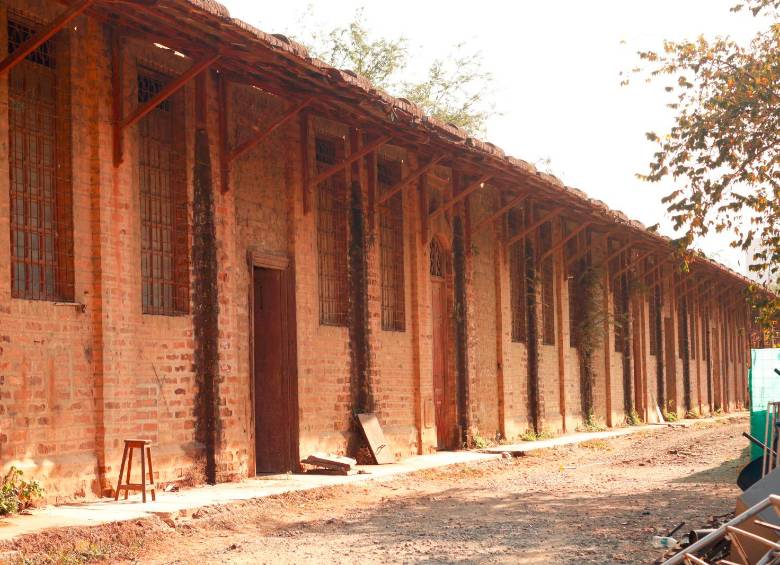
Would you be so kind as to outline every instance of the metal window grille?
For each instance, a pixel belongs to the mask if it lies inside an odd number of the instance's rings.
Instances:
[[[380,268],[381,290],[381,321],[383,330],[394,331],[405,331],[404,259],[403,216],[403,200],[402,193],[398,193],[382,206],[380,212]],[[380,195],[401,181],[401,161],[393,161],[380,158],[377,162],[377,176]]]
[[[67,58],[57,61],[57,43],[52,39],[43,44],[10,71],[8,80],[9,96],[9,182],[12,297],[40,300],[73,300],[73,255],[72,198],[70,172],[70,158],[69,105],[67,79]],[[19,14],[9,11],[7,24],[8,52],[12,53],[25,41],[34,35],[38,24]]]
[[[525,242],[521,240],[513,244],[509,249],[510,304],[511,310],[512,338],[513,342],[523,343],[527,341],[526,300],[526,269],[524,248]],[[508,215],[508,229],[510,237],[519,233],[523,226],[522,211],[513,209]]]
[[[343,171],[333,175],[318,185],[318,206],[317,227],[320,321],[321,325],[346,326],[348,321],[348,235],[347,231],[348,217],[346,185],[346,179]],[[316,171],[321,172],[343,159],[344,145],[342,140],[319,137],[315,140],[316,148]]]
[[[174,95],[159,105],[138,123],[139,146],[138,175],[140,188],[142,299],[143,314],[166,315],[186,314],[189,310],[189,272],[187,202],[183,131],[184,127],[182,101],[179,95]],[[145,69],[137,75],[138,103],[149,101],[162,90],[167,79],[151,70]]]
[[[445,275],[446,261],[442,247],[438,239],[434,238],[431,241],[429,248],[429,271],[431,276],[438,279],[443,279]]]
[[[544,259],[541,266],[542,298],[542,334],[543,344],[548,345],[555,345],[555,339],[554,289],[554,273],[552,256]],[[540,255],[542,255],[552,248],[552,227],[550,222],[546,222],[540,226],[539,234],[540,240]]]

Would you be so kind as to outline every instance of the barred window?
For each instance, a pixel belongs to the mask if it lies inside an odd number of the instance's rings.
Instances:
[[[317,227],[320,321],[321,325],[346,326],[348,321],[348,241],[347,236],[348,208],[345,173],[342,171],[331,176],[318,185],[318,206]],[[315,141],[316,147],[316,165],[318,173],[325,170],[343,159],[344,151],[344,142],[336,138],[317,137]]]
[[[66,56],[67,50],[57,48],[57,39],[50,39],[30,54],[10,71],[8,79],[9,99],[8,123],[10,224],[12,297],[41,300],[73,300],[73,245],[71,167],[67,66],[58,56]],[[9,10],[7,29],[9,54],[36,33],[37,24]]]
[[[513,244],[509,249],[510,303],[511,310],[512,336],[512,342],[526,342],[527,338],[526,303],[527,298],[526,293],[525,253],[524,251],[525,241],[521,240]],[[523,225],[521,210],[512,210],[508,215],[508,230],[510,238],[519,233]]]
[[[438,279],[442,279],[445,277],[446,267],[446,259],[444,252],[438,239],[434,238],[431,241],[429,248],[429,272],[432,277]]]
[[[404,262],[403,211],[403,195],[399,192],[381,207],[379,216],[380,224],[380,266],[381,288],[381,321],[383,330],[394,331],[405,331]],[[377,162],[377,174],[379,193],[383,194],[401,181],[401,162],[380,158]]]
[[[555,345],[554,287],[553,289],[554,280],[553,260],[551,256],[543,260],[541,267],[542,301],[542,340],[544,345]],[[552,248],[552,227],[549,221],[541,225],[539,233],[540,239],[540,255],[542,255]]]
[[[165,315],[186,314],[189,310],[189,273],[187,197],[184,154],[183,119],[183,102],[179,94],[174,94],[139,121],[138,128],[139,143],[138,174],[140,191],[141,235],[142,310],[144,314]],[[153,71],[144,69],[137,74],[138,103],[145,103],[158,94],[165,85],[167,78]]]

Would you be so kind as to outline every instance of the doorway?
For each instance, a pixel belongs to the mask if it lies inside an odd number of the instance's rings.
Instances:
[[[290,303],[289,278],[287,270],[253,267],[252,327],[253,331],[253,370],[255,453],[255,473],[284,473],[297,469],[297,416],[294,380],[294,340],[290,331]]]
[[[457,448],[457,393],[449,361],[449,325],[446,272],[447,261],[440,243],[434,237],[430,246],[431,305],[432,315],[432,364],[436,430],[437,434],[437,447],[441,450]]]

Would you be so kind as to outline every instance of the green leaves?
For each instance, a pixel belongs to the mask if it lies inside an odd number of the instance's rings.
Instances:
[[[321,31],[322,26],[301,24],[312,39],[305,44],[311,54],[340,69],[349,69],[368,79],[376,86],[419,105],[430,116],[463,129],[471,135],[484,134],[486,121],[497,113],[491,100],[493,75],[485,70],[481,54],[469,50],[465,42],[457,43],[444,59],[434,59],[428,67],[427,75],[420,81],[403,80],[408,64],[409,49],[408,40],[402,36],[395,38],[374,37],[369,30],[365,19],[364,8],[359,8],[350,23],[325,32]],[[304,20],[312,20],[314,15],[311,9],[304,15]]]
[[[732,246],[753,252],[751,270],[778,279],[780,272],[780,238],[778,232],[780,221],[780,192],[780,25],[773,23],[744,46],[726,38],[698,38],[695,42],[664,41],[663,53],[639,52],[639,58],[649,66],[642,71],[650,78],[669,77],[674,81],[665,88],[674,101],[670,105],[676,113],[674,124],[666,135],[646,134],[647,138],[658,146],[646,173],[638,176],[649,182],[656,182],[667,177],[674,178],[678,188],[663,199],[677,227],[686,231],[682,240],[687,246],[711,229],[730,233],[733,237]],[[771,11],[775,16],[780,8],[780,0],[747,0],[734,7],[733,12],[748,8],[755,14]]]

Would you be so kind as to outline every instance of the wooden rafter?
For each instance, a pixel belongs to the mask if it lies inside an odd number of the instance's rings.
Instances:
[[[472,236],[480,232],[484,228],[489,225],[491,225],[497,220],[527,199],[530,195],[530,192],[523,192],[513,198],[498,210],[486,218],[477,223],[472,230]]]
[[[625,267],[621,268],[616,274],[612,275],[612,279],[613,281],[623,274],[631,269],[638,264],[643,260],[655,252],[651,250],[641,254],[636,258],[628,263]]]
[[[452,208],[454,205],[468,197],[469,195],[483,187],[492,177],[487,175],[484,175],[469,185],[463,190],[448,201],[432,212],[429,216],[429,221],[431,221],[446,211]]]
[[[42,45],[75,18],[82,13],[93,4],[97,0],[81,0],[81,1],[71,5],[61,14],[23,43],[10,54],[0,61],[0,75],[9,71]]]
[[[632,238],[628,238],[630,239],[623,245],[603,259],[598,263],[596,270],[600,269],[606,266],[605,273],[608,273],[608,266],[609,262],[622,253],[629,249],[637,243]],[[608,283],[609,281],[609,277],[607,277]]]
[[[658,271],[665,266],[673,260],[668,258],[658,262],[648,271],[644,275],[645,282],[647,283],[648,279]]]
[[[446,155],[438,155],[430,160],[429,162],[408,174],[406,177],[398,182],[381,196],[378,200],[376,206],[382,206],[400,192],[407,186],[429,171],[440,162],[446,158]]]
[[[200,59],[194,62],[190,68],[168,84],[155,96],[146,102],[135,108],[131,114],[122,120],[122,129],[125,129],[135,124],[158,106],[188,83],[192,79],[205,70],[220,58],[220,54],[211,54]]]
[[[572,239],[577,236],[584,230],[594,223],[591,221],[586,221],[565,237],[555,244],[552,248],[547,251],[541,256],[539,260],[541,261],[545,259],[564,245]]]
[[[311,104],[313,98],[309,97],[291,107],[291,108],[271,123],[268,127],[263,130],[259,130],[255,129],[255,134],[242,142],[236,147],[228,152],[226,156],[228,164],[242,155],[263,141],[275,131],[289,121],[297,116],[303,109]]]
[[[562,207],[556,207],[549,211],[538,220],[522,231],[509,239],[506,243],[507,248],[508,247],[521,240],[534,230],[545,223],[555,218],[562,213],[563,209]]]
[[[586,245],[574,255],[571,257],[567,257],[566,260],[565,265],[567,269],[571,267],[574,263],[590,252],[592,248]],[[607,231],[604,235],[605,240],[608,240],[619,228],[614,228]],[[590,222],[593,224],[594,222]]]
[[[390,141],[393,138],[390,136],[382,136],[353,153],[339,163],[337,163],[325,170],[308,181],[308,185],[311,189],[320,183],[341,171],[353,163],[364,157]]]
[[[122,161],[123,134],[126,129],[136,123],[152,111],[159,105],[179,90],[192,79],[197,76],[220,58],[219,54],[208,55],[194,62],[189,69],[166,85],[156,96],[135,108],[128,117],[123,117],[123,81],[121,45],[118,40],[112,44],[112,73],[114,124],[114,163],[117,167]]]

